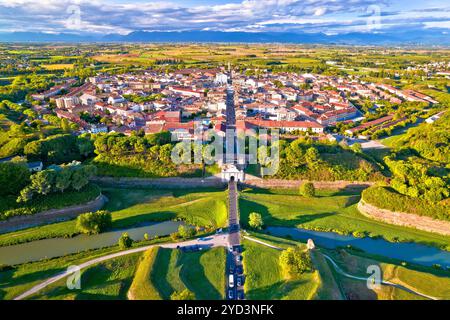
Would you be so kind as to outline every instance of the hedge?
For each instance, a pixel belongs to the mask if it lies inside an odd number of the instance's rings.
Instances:
[[[60,193],[55,193],[45,196],[40,196],[24,204],[16,202],[16,196],[6,196],[5,199],[0,202],[0,221],[16,216],[31,215],[53,209],[60,209],[66,207],[83,204],[95,200],[101,193],[100,188],[96,185],[91,184],[79,191],[68,191],[62,194]]]
[[[397,212],[401,212],[419,215],[422,216],[427,216],[436,219],[450,221],[450,206],[438,203],[434,203],[418,198],[413,198],[397,193],[393,189],[385,187],[374,186],[363,191],[362,196],[362,200],[369,204],[379,208]]]

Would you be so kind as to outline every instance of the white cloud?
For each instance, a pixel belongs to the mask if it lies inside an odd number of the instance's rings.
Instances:
[[[230,3],[210,5],[183,5],[182,1],[156,1],[148,2],[119,0],[112,2],[105,0],[0,0],[0,31],[82,32],[99,33],[126,33],[136,30],[221,30],[260,31],[306,31],[310,29],[330,33],[352,31],[360,28],[367,23],[363,16],[370,5],[376,4],[381,6],[382,12],[388,9],[392,2],[405,1],[405,8],[400,12],[386,12],[386,19],[382,19],[383,27],[394,26],[405,26],[409,23],[422,23],[425,27],[436,26],[448,28],[448,22],[438,25],[438,21],[446,21],[450,19],[450,13],[448,5],[430,8],[422,13],[416,9],[408,12],[407,0],[255,0],[244,0],[240,3]],[[79,5],[81,24],[73,25],[66,20],[71,17],[66,9],[71,5]]]

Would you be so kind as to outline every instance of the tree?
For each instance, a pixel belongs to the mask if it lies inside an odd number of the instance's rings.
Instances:
[[[96,213],[92,212],[84,214],[78,216],[76,223],[77,230],[83,233],[88,234],[98,234],[111,227],[112,223],[112,218],[111,214],[107,211],[97,211]]]
[[[55,183],[56,190],[57,189],[62,193],[67,189],[70,187],[72,181],[71,180],[73,171],[69,168],[64,168],[57,174],[56,178]]]
[[[70,133],[71,131],[70,123],[69,122],[66,118],[62,118],[61,121],[61,128],[64,133]]]
[[[284,250],[281,254],[279,258],[279,262],[280,266],[284,273],[287,278],[294,278],[299,276],[304,273],[313,271],[313,267],[310,256],[308,251],[303,251],[298,247],[294,248],[290,247],[288,249]]]
[[[305,158],[306,162],[311,169],[317,168],[318,167],[318,163],[320,159],[320,155],[318,151],[315,147],[311,147],[309,148],[308,148],[305,154]]]
[[[0,164],[0,195],[17,195],[29,182],[30,174],[27,165],[23,162],[5,162]]]
[[[96,167],[91,165],[87,165],[85,166],[80,166],[79,168],[75,169],[72,175],[72,180],[71,184],[72,188],[78,191],[85,187],[89,182],[89,181],[96,173]]]
[[[352,145],[351,148],[355,153],[362,153],[362,147],[360,143],[356,143]]]
[[[302,195],[306,197],[314,197],[315,195],[315,191],[316,191],[313,183],[309,182],[305,182],[305,183],[301,185],[300,190],[300,195]]]
[[[251,228],[261,230],[264,224],[263,221],[261,214],[253,212],[249,214],[249,225]]]
[[[194,236],[196,232],[194,228],[188,227],[189,226],[180,225],[178,229],[178,232],[179,236],[185,239],[190,238]]]
[[[128,234],[129,233],[123,233],[118,242],[119,247],[123,250],[131,247],[133,243],[133,238],[132,240]]]
[[[31,176],[31,185],[32,187],[36,192],[37,193],[41,195],[46,195],[50,194],[53,190],[54,184],[55,186],[56,172],[53,170],[45,170],[40,172],[39,172]]]
[[[173,293],[172,294],[170,298],[172,300],[195,300],[195,294],[187,289],[184,290],[180,292],[176,291]]]

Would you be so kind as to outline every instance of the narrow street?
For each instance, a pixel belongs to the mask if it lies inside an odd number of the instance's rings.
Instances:
[[[227,257],[227,268],[226,272],[227,276],[227,287],[226,298],[229,300],[241,300],[245,299],[243,286],[245,278],[243,274],[241,238],[240,233],[237,184],[234,176],[229,183],[229,221],[228,225],[229,231],[229,245]],[[234,96],[235,93],[232,84],[232,71],[230,67],[226,102],[227,106],[226,110],[227,120],[227,131],[233,130],[233,140],[232,155],[227,147],[226,162],[228,163],[237,164],[237,146],[236,123]]]

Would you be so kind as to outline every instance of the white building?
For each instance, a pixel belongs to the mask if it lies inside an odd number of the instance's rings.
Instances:
[[[228,182],[233,180],[239,182],[243,182],[245,179],[245,174],[243,170],[239,170],[235,165],[231,164],[224,164],[222,167],[222,171],[221,175],[223,183],[224,182]]]

